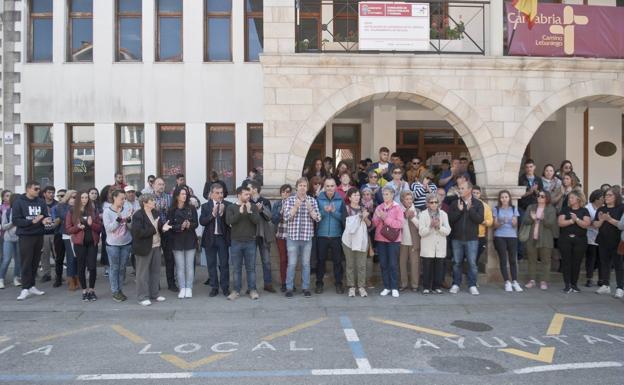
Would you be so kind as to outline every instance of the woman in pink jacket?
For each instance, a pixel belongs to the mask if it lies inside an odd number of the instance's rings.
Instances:
[[[394,201],[395,190],[390,187],[384,187],[382,190],[383,203],[379,205],[375,211],[372,222],[375,227],[375,241],[377,241],[377,252],[378,252],[384,288],[380,294],[386,297],[390,292],[394,298],[399,297],[398,282],[398,263],[404,216],[403,207]]]

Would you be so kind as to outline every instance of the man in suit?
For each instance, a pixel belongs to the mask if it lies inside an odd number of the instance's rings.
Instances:
[[[218,295],[219,287],[221,287],[222,292],[226,297],[230,294],[229,289],[229,257],[230,235],[230,228],[225,222],[225,212],[230,203],[224,200],[224,189],[219,183],[212,183],[210,190],[210,199],[201,206],[201,213],[199,221],[204,228],[202,236],[202,245],[205,249],[209,278],[212,288],[209,294],[210,298]],[[219,275],[217,272],[217,265],[219,270]]]

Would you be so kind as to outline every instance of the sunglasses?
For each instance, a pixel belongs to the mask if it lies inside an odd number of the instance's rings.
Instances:
[[[370,176],[369,178],[376,179],[379,177],[376,175],[372,175],[374,176]]]
[[[436,201],[432,201],[428,202],[428,204],[437,204],[440,202]]]
[[[421,164],[419,163],[421,162],[412,162],[412,164],[417,165]]]
[[[538,198],[546,198],[546,195],[544,194],[540,194],[539,193]]]
[[[37,187],[32,189],[35,191],[39,191],[42,189]]]

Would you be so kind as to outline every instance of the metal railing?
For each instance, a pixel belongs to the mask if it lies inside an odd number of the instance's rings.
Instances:
[[[295,0],[296,52],[307,53],[319,52],[328,53],[378,53],[385,52],[422,54],[426,53],[451,54],[478,54],[485,55],[486,10],[489,6],[489,1],[461,1],[439,0],[402,0],[407,3],[430,3],[429,38],[429,50],[403,51],[393,50],[383,51],[363,50],[359,49],[358,32],[358,3],[365,0]]]

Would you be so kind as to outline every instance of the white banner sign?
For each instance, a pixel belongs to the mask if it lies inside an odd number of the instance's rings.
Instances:
[[[430,47],[430,32],[429,3],[380,2],[359,2],[359,50],[411,51],[428,51]]]

